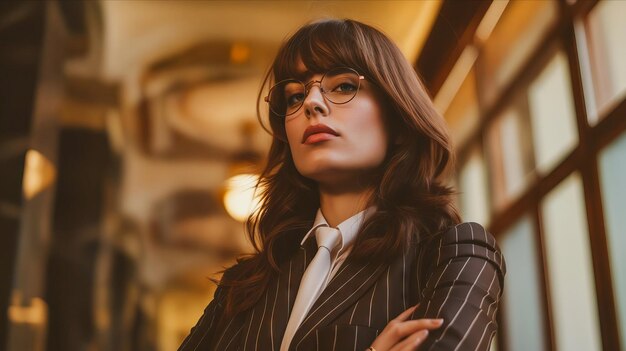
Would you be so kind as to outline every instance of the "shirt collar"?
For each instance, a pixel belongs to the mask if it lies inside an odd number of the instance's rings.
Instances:
[[[341,241],[339,249],[339,252],[353,243],[360,228],[367,218],[368,218],[375,212],[376,208],[375,206],[371,206],[366,209],[341,222],[336,228],[341,232]],[[318,209],[312,228],[306,234],[300,244],[303,245],[309,237],[314,236],[315,229],[322,226],[329,226],[320,209]]]

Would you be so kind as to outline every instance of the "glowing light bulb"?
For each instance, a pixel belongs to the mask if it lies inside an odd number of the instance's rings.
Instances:
[[[259,191],[255,195],[255,186],[258,180],[258,175],[254,174],[239,174],[229,178],[226,182],[226,191],[223,199],[225,208],[231,217],[241,222],[245,221],[247,217],[257,209],[260,203]]]

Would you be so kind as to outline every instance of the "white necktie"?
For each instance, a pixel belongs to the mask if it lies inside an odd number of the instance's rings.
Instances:
[[[332,260],[331,253],[334,247],[339,244],[341,235],[338,229],[327,227],[318,227],[316,230],[316,236],[318,251],[304,273],[300,285],[281,345],[280,351],[287,351],[295,333],[312,305],[319,296],[326,285],[327,281],[332,265]]]

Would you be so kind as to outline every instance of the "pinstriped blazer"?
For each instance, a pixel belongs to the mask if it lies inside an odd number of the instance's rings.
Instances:
[[[290,350],[364,350],[370,345],[390,320],[412,305],[419,303],[411,318],[444,318],[444,323],[440,328],[431,332],[420,350],[488,350],[492,339],[497,330],[496,313],[506,271],[504,259],[492,235],[479,224],[468,221],[420,241],[390,264],[384,265],[351,261],[349,257],[313,305],[297,331],[290,345]],[[309,240],[292,258],[282,266],[280,274],[271,281],[266,292],[254,307],[217,326],[224,299],[223,291],[218,287],[213,300],[207,307],[202,316],[180,347],[178,351],[219,350],[279,350],[302,275],[315,253],[315,243]]]

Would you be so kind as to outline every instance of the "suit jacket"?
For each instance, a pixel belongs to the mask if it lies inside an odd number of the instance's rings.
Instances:
[[[392,319],[411,306],[420,303],[410,318],[444,318],[444,323],[440,328],[431,332],[420,350],[488,350],[497,329],[496,313],[505,275],[505,262],[493,236],[478,223],[463,223],[420,241],[388,265],[352,261],[348,258],[313,305],[297,331],[290,345],[290,350],[365,350]],[[279,350],[284,332],[295,300],[301,277],[316,251],[315,243],[309,240],[281,269],[280,273],[271,281],[267,290],[254,307],[219,325],[217,321],[222,311],[224,295],[219,286],[213,299],[178,351],[219,350]]]

